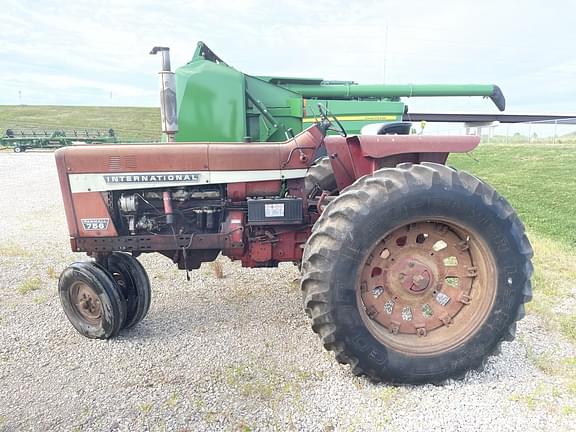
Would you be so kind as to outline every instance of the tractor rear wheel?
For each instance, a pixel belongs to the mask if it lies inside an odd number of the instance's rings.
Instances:
[[[126,301],[121,296],[120,289],[110,274],[101,266],[94,262],[75,262],[63,271],[59,279],[59,293],[64,312],[71,323],[79,333],[86,337],[96,339],[108,339],[116,336],[122,327],[126,316]]]
[[[502,340],[513,340],[517,320],[524,316],[524,303],[531,299],[532,250],[521,223],[511,206],[492,188],[475,177],[439,164],[425,163],[418,165],[402,164],[395,168],[383,169],[362,178],[346,189],[327,207],[315,225],[304,252],[302,286],[306,308],[312,317],[312,327],[328,350],[334,351],[339,362],[350,364],[354,374],[365,374],[374,380],[401,383],[440,383],[450,378],[460,378],[471,369],[481,370],[487,357],[498,352]]]
[[[131,328],[141,321],[146,315],[149,309],[151,302],[151,287],[149,279],[144,268],[138,260],[131,255],[120,252],[115,252],[108,257],[107,263],[108,269],[118,285],[127,305],[127,312],[123,328]]]
[[[334,192],[337,190],[337,186],[329,157],[324,157],[317,160],[309,169],[306,177],[305,178],[305,186],[306,196],[310,196],[312,194],[314,196],[318,195],[323,191]]]

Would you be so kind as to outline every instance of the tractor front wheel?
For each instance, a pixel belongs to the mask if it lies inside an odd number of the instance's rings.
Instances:
[[[71,323],[79,333],[86,337],[96,339],[108,339],[117,335],[123,325],[126,315],[126,301],[121,296],[120,289],[110,273],[96,262],[75,262],[63,271],[59,279],[59,293],[64,312]]]
[[[326,349],[334,351],[339,362],[351,365],[354,374],[367,374],[372,380],[399,383],[440,383],[449,378],[459,378],[472,369],[481,370],[488,356],[498,352],[502,340],[513,340],[516,322],[524,316],[524,305],[531,297],[532,250],[522,224],[509,204],[489,186],[471,175],[438,164],[424,163],[419,165],[402,164],[395,168],[383,169],[362,178],[346,189],[327,207],[315,225],[304,252],[302,286],[306,309],[312,318],[314,331],[319,335]]]
[[[131,328],[141,321],[146,315],[149,309],[151,302],[151,287],[149,279],[144,268],[138,260],[131,255],[120,252],[115,252],[109,256],[107,262],[108,270],[118,285],[127,305],[127,312],[123,328]]]

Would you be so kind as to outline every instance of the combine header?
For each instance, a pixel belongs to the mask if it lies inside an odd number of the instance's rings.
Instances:
[[[109,129],[105,131],[97,129],[61,129],[51,130],[29,129],[7,129],[3,137],[0,137],[0,146],[7,147],[12,147],[15,153],[24,152],[29,149],[45,148],[43,149],[64,147],[74,144],[116,143],[118,139],[113,129]]]

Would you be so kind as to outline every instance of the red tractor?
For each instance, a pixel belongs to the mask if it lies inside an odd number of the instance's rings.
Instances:
[[[367,374],[371,379],[400,383],[436,383],[463,376],[468,370],[481,368],[487,357],[497,352],[502,340],[513,340],[516,323],[524,314],[524,303],[531,299],[532,250],[521,223],[511,205],[490,186],[471,175],[444,165],[450,152],[468,152],[478,145],[479,137],[392,135],[348,136],[337,120],[321,107],[319,122],[281,143],[216,143],[208,142],[77,146],[57,150],[56,159],[73,252],[86,252],[94,261],[74,263],[60,275],[59,291],[65,313],[75,328],[85,337],[107,339],[143,320],[150,306],[151,290],[147,273],[136,258],[143,253],[157,252],[171,259],[180,269],[192,270],[222,254],[249,267],[274,267],[285,260],[301,265],[304,308],[325,348],[334,352],[338,362],[349,364],[354,374]],[[325,149],[327,157],[315,157]]]

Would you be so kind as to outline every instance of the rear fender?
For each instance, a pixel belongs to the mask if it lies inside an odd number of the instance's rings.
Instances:
[[[338,189],[341,190],[353,183],[358,178],[370,174],[383,167],[391,167],[403,162],[410,162],[415,163],[426,162],[445,163],[449,154],[468,152],[474,149],[480,143],[480,136],[433,136],[411,135],[359,135],[350,137],[330,136],[325,138],[325,145],[331,161]]]

